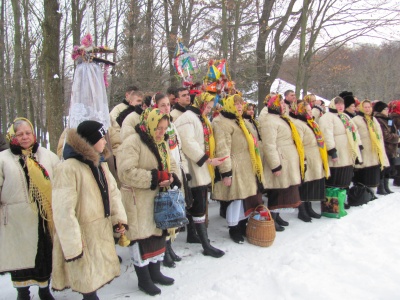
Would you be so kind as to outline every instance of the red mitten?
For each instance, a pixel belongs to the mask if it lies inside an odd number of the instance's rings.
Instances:
[[[169,180],[170,176],[168,172],[164,171],[158,171],[158,182],[163,182],[161,181]]]

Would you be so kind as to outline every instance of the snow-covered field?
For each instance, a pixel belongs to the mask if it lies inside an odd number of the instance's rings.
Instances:
[[[189,299],[193,300],[210,299],[294,299],[321,300],[336,299],[391,300],[400,299],[400,188],[392,187],[396,193],[386,196],[379,196],[379,199],[361,207],[353,207],[348,210],[348,215],[340,219],[321,218],[310,223],[305,223],[299,220],[296,213],[286,213],[281,215],[291,223],[284,232],[278,232],[274,244],[268,248],[257,247],[246,242],[242,245],[236,244],[230,240],[225,220],[219,217],[219,204],[211,201],[209,206],[210,222],[209,235],[213,244],[226,252],[225,256],[219,259],[203,256],[200,245],[185,244],[186,233],[181,233],[173,245],[176,252],[184,258],[175,269],[162,268],[163,274],[175,278],[174,286],[164,287],[160,286],[162,293],[159,297],[163,299]],[[118,246],[117,250],[123,261],[121,268],[121,276],[108,285],[99,290],[98,294],[101,300],[118,299],[147,299],[151,298],[138,290],[136,275],[127,249]],[[12,286],[9,275],[0,276],[0,300],[16,299],[16,291]],[[54,293],[56,299],[82,300],[82,295],[69,291]],[[36,287],[31,289],[31,299],[39,299]]]

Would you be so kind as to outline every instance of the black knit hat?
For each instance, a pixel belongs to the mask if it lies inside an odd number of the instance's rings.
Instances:
[[[79,124],[77,128],[77,133],[82,137],[87,140],[88,144],[95,145],[100,139],[106,135],[106,131],[102,124],[96,121],[88,120],[89,121],[84,121]]]
[[[381,101],[379,101],[375,103],[373,107],[373,111],[376,112],[381,113],[384,109],[388,107],[389,106],[385,103]]]
[[[356,103],[352,92],[344,91],[338,95],[344,99],[345,107],[346,108],[347,108],[351,105]]]

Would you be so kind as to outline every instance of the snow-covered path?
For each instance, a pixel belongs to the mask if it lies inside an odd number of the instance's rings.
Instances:
[[[225,251],[226,255],[219,259],[202,256],[200,245],[185,244],[186,233],[180,234],[173,245],[176,252],[184,258],[175,269],[162,268],[163,274],[175,278],[174,286],[164,287],[160,286],[162,293],[158,298],[167,299],[189,299],[193,300],[210,299],[296,299],[319,300],[338,299],[389,300],[400,299],[400,188],[392,187],[396,193],[386,196],[379,196],[379,199],[361,207],[351,207],[347,216],[340,219],[321,218],[310,223],[305,223],[297,219],[297,213],[286,213],[281,216],[291,224],[284,232],[278,232],[274,244],[268,248],[257,247],[246,242],[242,245],[235,244],[230,240],[225,220],[219,217],[219,203],[210,202],[210,224],[209,235],[213,245]],[[118,252],[123,259],[121,267],[121,276],[108,285],[99,290],[98,294],[101,300],[120,299],[147,299],[151,298],[138,290],[136,275],[127,249],[118,246]],[[0,300],[16,299],[16,292],[12,285],[9,275],[0,276]],[[54,293],[56,299],[78,300],[82,298],[80,294],[69,291]],[[32,299],[38,299],[37,288],[31,288]]]

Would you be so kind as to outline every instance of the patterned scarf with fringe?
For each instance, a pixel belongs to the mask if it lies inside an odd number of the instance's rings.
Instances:
[[[341,120],[345,128],[348,141],[350,145],[352,153],[352,158],[354,163],[358,157],[358,159],[361,164],[362,160],[359,148],[358,143],[355,126],[354,125],[348,116],[344,113],[338,113],[338,116]]]

